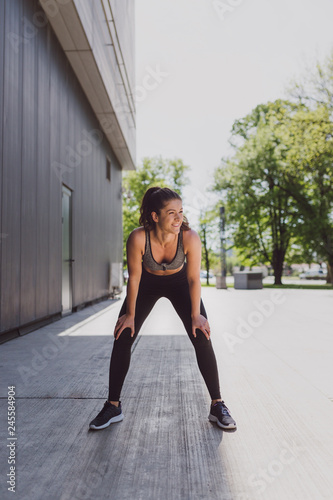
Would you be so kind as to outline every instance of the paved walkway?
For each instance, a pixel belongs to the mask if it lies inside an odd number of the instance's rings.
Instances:
[[[100,500],[104,499],[159,500],[319,500],[332,498],[333,432],[333,320],[332,316],[333,290],[219,290],[203,287],[202,294],[209,315],[224,397],[238,424],[237,432],[223,432],[208,421],[209,397],[197,367],[193,349],[178,318],[167,301],[162,299],[156,306],[143,328],[141,336],[134,349],[130,371],[126,380],[122,397],[125,420],[102,431],[88,431],[88,423],[102,407],[106,397],[113,326],[121,304],[106,302],[72,315],[39,330],[1,345],[0,427],[1,431],[0,499],[15,498],[7,489],[8,456],[16,456],[16,498],[20,500]],[[16,386],[16,440],[9,441],[6,422],[8,386]]]

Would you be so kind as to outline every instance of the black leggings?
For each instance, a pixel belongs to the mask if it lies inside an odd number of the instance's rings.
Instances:
[[[129,328],[124,329],[118,339],[114,341],[110,364],[109,389],[108,401],[118,401],[124,381],[130,365],[131,349],[133,343],[138,334],[143,323],[159,298],[165,297],[170,300],[183,323],[189,337],[195,349],[198,365],[212,399],[221,399],[219,384],[217,364],[211,341],[207,339],[200,330],[196,329],[196,338],[192,335],[191,303],[188,283],[186,273],[186,264],[180,271],[171,275],[160,276],[147,272],[143,266],[136,304],[135,317],[135,335],[131,337]],[[208,318],[201,299],[200,314]],[[126,297],[119,315],[120,316],[126,313]]]

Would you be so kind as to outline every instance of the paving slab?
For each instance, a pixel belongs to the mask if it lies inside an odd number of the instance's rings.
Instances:
[[[7,410],[7,386],[15,385],[16,396],[16,498],[24,500],[114,499],[183,500],[258,500],[332,499],[333,422],[332,357],[333,349],[331,308],[333,292],[326,290],[285,290],[274,295],[271,289],[255,290],[219,290],[203,287],[202,291],[212,330],[212,337],[220,371],[222,393],[238,424],[237,432],[224,432],[208,421],[209,397],[196,363],[194,351],[180,321],[167,300],[161,299],[147,320],[134,347],[130,369],[122,394],[125,420],[102,431],[88,431],[88,423],[102,407],[106,398],[113,327],[121,306],[121,301],[101,305],[84,312],[84,318],[77,313],[20,338],[14,339],[0,346],[0,397],[1,464],[0,491],[1,499],[13,498],[7,490],[8,459],[6,414]]]

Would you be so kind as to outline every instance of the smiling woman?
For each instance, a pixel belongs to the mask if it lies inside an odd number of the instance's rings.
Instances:
[[[179,195],[173,191],[167,188],[150,188],[146,193],[142,201],[140,223],[145,231],[145,250],[143,256],[143,264],[146,270],[153,273],[166,275],[179,271],[183,266],[185,256],[183,246],[183,231],[190,231],[189,225],[186,218],[183,214],[182,201]],[[172,271],[172,273],[166,273],[166,271]]]
[[[195,350],[198,365],[212,399],[209,419],[224,429],[235,429],[236,424],[221,397],[216,359],[210,338],[210,328],[201,296],[200,271],[201,255],[201,242],[197,233],[191,229],[183,213],[182,200],[177,193],[167,188],[153,187],[147,191],[142,201],[140,212],[140,226],[131,233],[127,242],[127,260],[129,275],[127,286],[127,295],[122,306],[114,331],[115,340],[110,361],[109,396],[102,410],[90,424],[90,428],[95,430],[102,429],[113,423],[123,420],[120,398],[122,388],[130,363],[132,345],[143,323],[159,298],[164,297],[169,299],[182,321]]]

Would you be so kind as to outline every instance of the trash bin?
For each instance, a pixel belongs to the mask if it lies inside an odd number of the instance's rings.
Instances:
[[[243,271],[234,273],[234,289],[263,289],[262,280],[262,272],[252,271]]]

